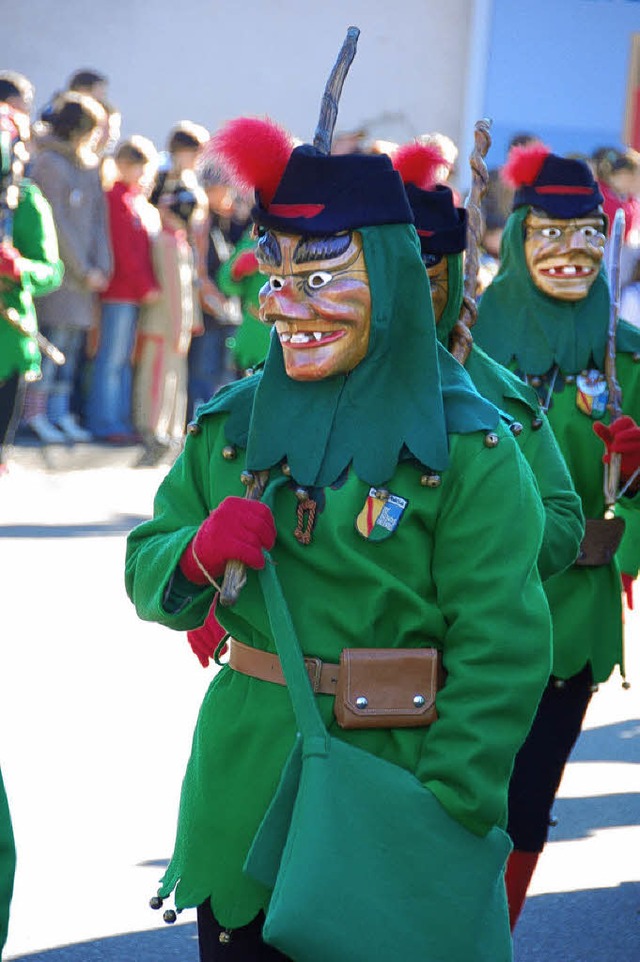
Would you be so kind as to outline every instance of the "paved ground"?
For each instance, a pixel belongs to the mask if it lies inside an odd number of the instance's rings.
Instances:
[[[176,926],[168,927],[146,905],[170,854],[180,781],[200,700],[212,675],[201,669],[183,636],[138,620],[122,588],[122,565],[126,532],[150,512],[153,493],[167,468],[131,469],[140,450],[79,446],[67,449],[19,447],[10,477],[0,480],[0,564],[2,568],[2,671],[0,675],[0,759],[12,807],[19,859],[6,958],[48,962],[197,962],[194,913],[185,912]],[[626,693],[615,678],[595,697],[584,731],[562,785],[556,812],[559,822],[542,859],[516,937],[516,962],[635,962],[640,959],[640,630],[636,616],[629,618],[629,662],[634,688]]]

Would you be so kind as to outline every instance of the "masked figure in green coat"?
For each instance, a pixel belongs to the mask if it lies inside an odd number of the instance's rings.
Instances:
[[[516,761],[509,797],[509,831],[515,846],[508,865],[507,879],[512,925],[517,920],[533,870],[547,837],[551,807],[567,760],[577,738],[593,690],[610,675],[616,665],[623,667],[620,571],[615,556],[620,534],[619,519],[604,520],[603,466],[615,453],[622,455],[620,502],[628,510],[637,510],[635,471],[640,465],[640,431],[635,423],[640,417],[640,333],[620,319],[615,340],[617,375],[622,391],[624,416],[613,420],[608,407],[610,388],[605,372],[610,300],[604,267],[605,221],[601,208],[602,196],[586,163],[553,155],[545,146],[537,143],[513,149],[502,175],[515,190],[513,210],[503,233],[500,270],[481,300],[474,338],[491,357],[515,371],[521,379],[534,388],[565,458],[586,517],[586,533],[576,565],[544,582],[553,618],[553,671],[531,732]]]
[[[543,580],[564,570],[576,560],[584,530],[581,505],[562,455],[534,391],[470,341],[462,352],[456,350],[456,327],[463,308],[463,261],[467,238],[467,211],[463,208],[456,208],[450,188],[435,184],[433,176],[443,158],[433,148],[416,142],[399,148],[392,157],[394,166],[402,176],[420,240],[421,252],[429,277],[438,340],[461,360],[479,393],[513,418],[511,429],[534,473],[545,509],[545,532],[538,564]]]
[[[290,136],[270,122],[246,119],[230,123],[216,138],[215,150],[241,186],[255,190],[254,218],[260,233],[257,256],[266,281],[260,296],[262,320],[274,328],[264,370],[223,390],[199,410],[183,451],[157,492],[153,518],[130,533],[126,566],[126,587],[141,617],[184,631],[202,626],[230,560],[246,565],[246,583],[234,605],[216,611],[229,636],[230,661],[217,673],[202,705],[183,787],[175,849],[155,904],[174,890],[177,909],[197,905],[202,960],[283,958],[260,937],[271,891],[243,870],[247,853],[276,789],[297,730],[288,693],[279,680],[276,648],[256,572],[270,550],[304,655],[335,667],[343,649],[384,648],[395,660],[407,649],[436,648],[447,677],[436,696],[437,720],[425,726],[344,728],[335,719],[335,668],[321,669],[314,688],[320,713],[331,734],[412,772],[456,833],[463,827],[483,864],[497,836],[505,861],[507,789],[513,759],[529,728],[550,667],[550,620],[537,566],[545,515],[530,470],[495,407],[477,395],[464,371],[436,341],[426,273],[401,179],[386,156],[332,155],[317,145],[294,146]],[[454,962],[508,962],[512,955],[500,867],[494,879],[495,902],[480,931],[465,932],[445,895],[454,877],[470,879],[470,906],[487,899],[472,883],[478,866],[447,859],[433,866],[440,894],[424,914],[425,955]],[[244,497],[243,479],[264,486],[262,501]],[[446,915],[445,936],[433,941],[433,921]],[[402,929],[402,906],[397,906],[398,934]]]

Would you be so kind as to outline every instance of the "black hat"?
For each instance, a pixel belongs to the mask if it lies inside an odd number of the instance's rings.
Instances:
[[[423,190],[409,183],[405,189],[414,216],[415,226],[420,239],[422,254],[439,255],[457,254],[463,252],[466,246],[467,213],[465,209],[455,207],[452,190],[444,185],[436,185],[432,190]]]
[[[549,216],[564,219],[585,216],[602,204],[603,197],[589,167],[584,161],[565,158],[551,153],[548,147],[538,142],[528,146],[512,148],[501,176],[514,190],[513,209],[526,205],[544,210]]]

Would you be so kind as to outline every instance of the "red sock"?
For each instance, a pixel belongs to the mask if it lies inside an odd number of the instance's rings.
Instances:
[[[513,931],[525,901],[528,888],[540,855],[540,852],[526,852],[513,849],[508,859],[505,876],[505,880],[509,910],[510,926]]]

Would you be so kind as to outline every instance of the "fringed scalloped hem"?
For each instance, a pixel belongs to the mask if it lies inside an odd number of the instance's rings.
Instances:
[[[237,928],[249,924],[261,911],[266,913],[271,896],[267,891],[262,898],[256,897],[231,905],[211,893],[211,885],[202,885],[186,884],[179,874],[173,872],[164,876],[157,891],[157,898],[161,903],[154,908],[164,907],[162,903],[172,895],[176,915],[188,908],[196,908],[209,899],[214,916],[225,928]],[[163,918],[167,921],[175,921],[175,918],[171,919],[172,909],[164,909]]]

